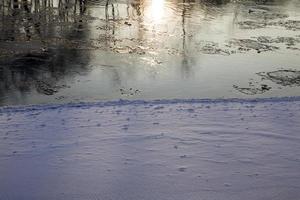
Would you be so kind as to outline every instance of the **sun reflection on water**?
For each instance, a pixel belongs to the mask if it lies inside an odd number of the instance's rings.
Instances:
[[[145,14],[146,18],[152,22],[152,23],[157,24],[161,23],[163,19],[165,16],[165,0],[152,0],[149,2],[149,6],[146,7]]]

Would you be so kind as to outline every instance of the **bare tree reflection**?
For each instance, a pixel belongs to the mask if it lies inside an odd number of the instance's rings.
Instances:
[[[154,79],[159,76],[158,70],[160,66],[164,65],[168,66],[168,61],[174,58],[180,60],[176,64],[183,78],[188,79],[192,75],[195,60],[192,47],[195,42],[193,34],[201,28],[201,23],[224,15],[223,9],[231,0],[162,0],[158,3],[151,5],[152,0],[129,0],[125,2],[113,0],[0,0],[0,98],[13,91],[18,91],[14,98],[23,98],[26,93],[32,91],[48,95],[52,94],[61,87],[64,79],[77,73],[88,72],[91,50],[103,51],[92,60],[97,60],[99,65],[103,64],[114,65],[131,66],[122,68],[115,67],[107,68],[105,72],[110,77],[111,85],[115,87],[121,86],[126,80],[135,78],[138,65],[149,66],[148,71],[156,71],[149,76]],[[265,4],[278,0],[251,0],[256,3]],[[234,13],[234,21],[240,13],[238,6]],[[90,18],[97,18],[96,22],[89,22]],[[195,14],[197,21],[192,21]]]
[[[66,48],[64,42],[53,44],[50,42],[55,38],[61,38],[81,40],[87,37],[87,32],[80,31],[87,25],[83,23],[82,17],[85,13],[85,2],[82,0],[71,2],[71,0],[64,1],[60,0],[57,3],[57,11],[53,4],[53,0],[35,0],[31,1],[25,0],[20,1],[16,0],[7,1],[3,0],[1,7],[2,11],[1,22],[2,22],[0,38],[0,46],[14,52],[13,55],[0,60],[0,97],[4,98],[8,92],[13,94],[17,100],[20,97],[24,98],[24,94],[33,89],[40,93],[48,95],[52,94],[61,87],[57,82],[64,77],[74,75],[74,72],[87,71],[86,65],[89,63],[89,56],[87,51],[82,51],[75,48]],[[15,44],[13,47],[9,44]],[[67,26],[62,25],[67,23]]]
[[[192,64],[193,60],[192,59],[189,55],[190,48],[189,47],[187,44],[187,37],[189,33],[186,29],[189,25],[190,24],[186,23],[186,19],[188,8],[186,7],[186,3],[190,3],[192,1],[190,0],[183,0],[183,5],[181,17],[182,19],[182,57],[181,70],[183,78],[189,78],[192,73],[191,71],[192,69]]]

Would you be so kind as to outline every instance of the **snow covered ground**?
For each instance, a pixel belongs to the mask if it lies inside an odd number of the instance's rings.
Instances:
[[[119,101],[113,102],[34,106],[4,108],[0,108],[0,200],[14,199],[31,200],[63,199],[161,200],[296,200],[300,199],[300,97],[290,98],[251,100],[179,100],[141,101]]]

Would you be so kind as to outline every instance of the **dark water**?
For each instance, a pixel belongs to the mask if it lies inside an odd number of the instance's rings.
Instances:
[[[68,0],[30,0],[0,0],[0,105],[55,103],[120,99],[215,98],[241,98],[287,96],[295,96],[300,94],[300,11],[300,0],[259,0],[255,1],[205,0],[188,1],[162,0],[94,1]]]

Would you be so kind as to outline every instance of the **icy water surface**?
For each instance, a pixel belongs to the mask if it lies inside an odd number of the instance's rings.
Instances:
[[[255,1],[205,0],[188,1],[164,0],[91,1],[73,0],[16,1],[2,0],[0,6],[0,105],[55,103],[120,99],[163,99],[186,98],[238,98],[296,96],[300,94],[300,0],[259,0]]]

